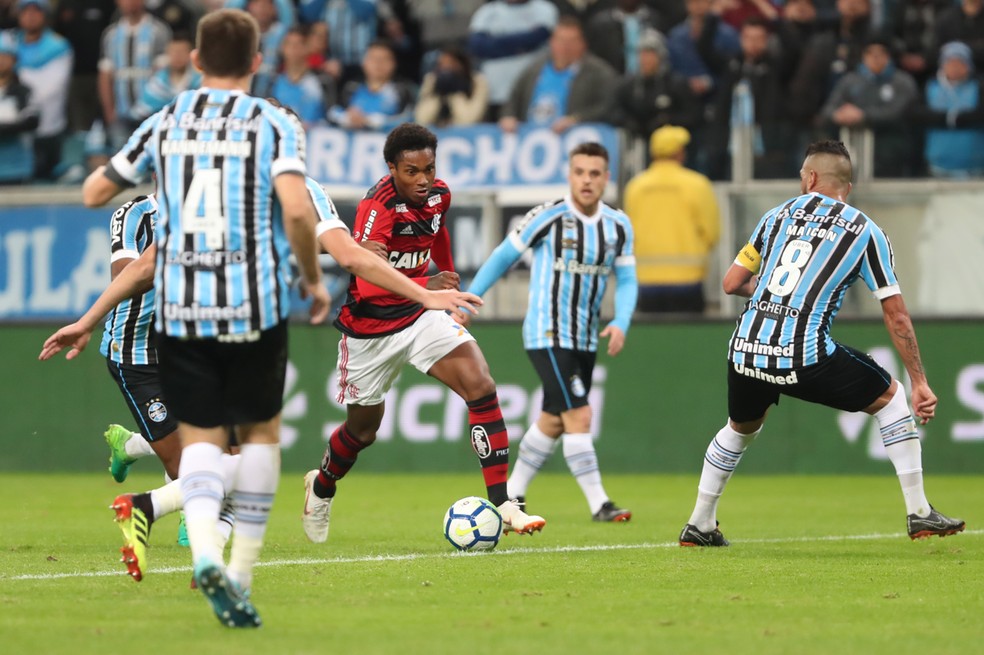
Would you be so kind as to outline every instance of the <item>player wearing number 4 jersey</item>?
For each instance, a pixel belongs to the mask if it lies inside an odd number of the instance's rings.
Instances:
[[[749,297],[730,342],[728,369],[729,421],[712,440],[706,452],[695,509],[679,538],[681,546],[728,546],[716,522],[717,503],[746,448],[760,432],[768,409],[786,395],[852,412],[863,411],[877,418],[886,452],[898,475],[907,509],[907,530],[911,539],[962,532],[965,521],[944,516],[932,507],[924,494],[920,440],[902,386],[869,356],[830,339],[830,327],[848,288],[860,277],[881,303],[887,330],[911,378],[912,406],[923,425],[934,417],[937,400],[927,382],[914,332],[894,270],[893,254],[887,237],[873,221],[845,201],[851,189],[852,165],[846,148],[835,140],[811,144],[800,172],[802,194],[767,212],[723,279],[726,293]]]

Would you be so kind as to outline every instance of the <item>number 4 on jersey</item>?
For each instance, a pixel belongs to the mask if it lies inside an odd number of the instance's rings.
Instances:
[[[222,197],[222,169],[213,168],[196,170],[187,191],[181,214],[181,226],[184,234],[204,234],[206,247],[212,250],[219,250],[223,248],[227,222],[223,212]]]

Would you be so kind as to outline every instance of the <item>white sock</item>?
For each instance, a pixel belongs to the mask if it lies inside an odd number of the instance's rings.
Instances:
[[[149,493],[153,505],[154,519],[155,521],[163,516],[182,509],[183,499],[180,478],[150,492]]]
[[[240,462],[240,455],[231,455],[227,453],[223,453],[221,460],[221,465],[225,488],[227,495],[230,494],[234,486]]]
[[[548,436],[534,423],[530,427],[520,442],[518,456],[507,482],[507,494],[509,498],[524,496],[530,483],[540,469],[557,447],[558,440]]]
[[[220,462],[223,451],[218,445],[203,442],[188,445],[183,448],[179,470],[179,481],[184,499],[185,522],[192,553],[193,562],[197,563],[204,558],[218,564],[222,563],[222,552],[217,548],[218,539],[216,533],[217,521],[224,493]]]
[[[587,433],[565,433],[563,437],[563,453],[568,467],[581,488],[587,500],[592,514],[598,512],[604,503],[609,500],[602,483],[598,461],[591,434]]]
[[[280,449],[278,444],[248,444],[241,446],[239,468],[232,495],[232,503],[236,517],[228,573],[244,590],[251,586],[253,568],[259,557],[275,492],[279,483],[280,469]]]
[[[129,438],[124,445],[125,453],[133,459],[137,459],[155,454],[149,443],[140,433],[132,432]]]
[[[698,495],[694,510],[688,523],[693,525],[702,532],[710,532],[716,528],[716,511],[719,500],[727,483],[738,464],[747,446],[754,440],[761,430],[745,435],[739,433],[732,429],[729,423],[722,428],[711,441],[705,454],[703,467],[698,489]]]
[[[888,404],[874,415],[878,422],[886,453],[893,464],[900,482],[906,507],[907,513],[923,517],[928,516],[931,508],[924,492],[922,472],[921,447],[915,423],[908,406],[903,388],[900,383],[896,392]]]
[[[224,500],[219,514],[218,531],[220,549],[224,551],[226,545],[232,533],[235,522],[235,514],[231,496],[227,495]]]

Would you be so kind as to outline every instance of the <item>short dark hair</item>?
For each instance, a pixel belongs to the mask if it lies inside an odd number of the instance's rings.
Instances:
[[[424,126],[414,123],[403,123],[392,130],[387,137],[384,146],[383,153],[385,161],[395,165],[403,152],[409,152],[430,149],[436,153],[438,140],[436,135]]]
[[[184,30],[178,30],[173,33],[171,40],[173,42],[185,42],[189,44],[194,48],[194,38],[191,32]]]
[[[607,162],[609,162],[609,154],[607,150],[602,144],[595,142],[583,142],[574,147],[569,154],[569,158],[572,158],[576,155],[581,155],[601,157]]]
[[[240,78],[249,75],[259,46],[259,28],[255,19],[245,11],[234,9],[221,9],[206,15],[199,21],[197,31],[197,45],[199,62],[205,74],[217,77]]]
[[[830,139],[813,142],[806,149],[805,157],[809,157],[816,154],[827,154],[839,156],[844,158],[851,164],[851,155],[842,141]]]
[[[372,48],[382,48],[387,50],[395,59],[397,56],[397,52],[393,43],[389,40],[380,38],[372,41],[367,45],[366,50],[367,51]]]
[[[575,16],[571,15],[563,15],[558,18],[555,29],[558,27],[564,27],[575,28],[583,34],[584,30],[582,22]]]

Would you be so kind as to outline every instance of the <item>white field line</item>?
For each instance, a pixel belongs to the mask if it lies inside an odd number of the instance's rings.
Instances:
[[[537,554],[541,555],[592,552],[678,548],[678,541],[660,543],[610,544],[580,546],[524,547],[486,552],[413,553],[390,555],[373,555],[354,557],[283,559],[258,562],[257,567],[281,567],[307,565],[332,565],[383,562],[401,562],[417,560],[491,556],[502,557],[520,554]],[[905,533],[874,533],[861,535],[838,535],[758,539],[746,539],[731,542],[734,547],[749,544],[781,544],[790,543],[864,541],[905,538]],[[88,578],[120,576],[126,574],[122,566],[113,570],[97,571],[85,571],[43,574],[26,574],[11,576],[0,575],[0,580],[53,580],[71,578]],[[145,574],[191,573],[191,566],[149,568]],[[962,535],[984,535],[984,529],[963,531]]]

